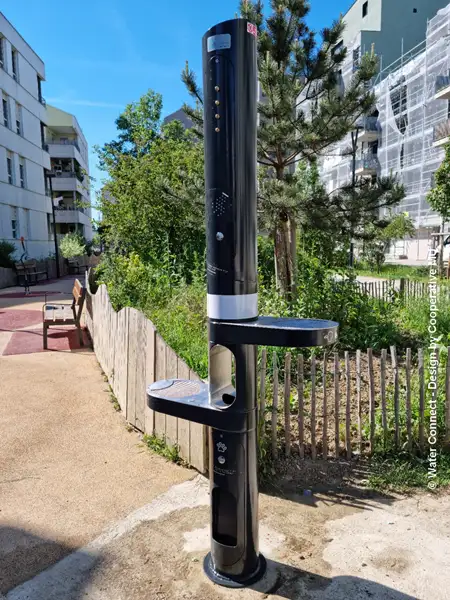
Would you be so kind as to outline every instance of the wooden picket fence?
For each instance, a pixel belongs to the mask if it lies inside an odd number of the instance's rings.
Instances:
[[[397,280],[384,280],[368,282],[356,281],[356,285],[361,293],[368,295],[380,301],[389,302],[395,297],[402,299],[405,303],[411,300],[429,296],[429,287],[427,282],[417,281],[404,278]],[[438,285],[438,296],[450,301],[450,286],[446,285]]]
[[[307,363],[302,355],[298,356],[297,363],[293,369],[291,353],[285,354],[284,367],[284,381],[280,381],[277,352],[273,353],[271,369],[268,363],[267,349],[262,350],[260,372],[259,413],[260,417],[260,433],[271,445],[273,458],[277,458],[282,451],[287,457],[294,451],[302,459],[308,456],[315,460],[319,455],[324,459],[343,456],[350,460],[354,454],[372,453],[376,447],[407,450],[411,452],[425,452],[427,434],[426,411],[426,383],[424,350],[420,349],[414,362],[411,349],[407,349],[404,358],[400,359],[396,347],[392,346],[389,353],[385,348],[377,358],[370,347],[365,354],[358,350],[353,355],[345,351],[343,359],[336,353],[323,355],[320,360],[314,356]],[[450,443],[450,347],[445,368],[445,440]],[[291,386],[291,374],[296,371],[296,387]],[[267,388],[267,382],[272,380],[272,394]]]
[[[87,289],[85,321],[90,334],[97,359],[103,371],[127,421],[141,432],[164,439],[170,446],[177,446],[181,458],[201,472],[206,472],[208,467],[207,428],[202,425],[152,411],[147,405],[146,387],[157,380],[174,378],[191,379],[200,379],[173,350],[169,347],[158,333],[152,322],[146,318],[144,314],[133,308],[125,308],[117,312],[112,307],[106,286],[102,284],[94,294],[87,279]]]
[[[261,439],[270,443],[273,456],[297,454],[302,459],[309,457],[313,459],[345,456],[348,460],[356,453],[369,453],[379,446],[408,449],[412,452],[425,449],[427,435],[426,410],[427,397],[424,353],[421,349],[415,357],[409,348],[404,357],[393,347],[376,356],[370,348],[367,352],[325,354],[320,359],[314,356],[308,361],[300,354],[293,365],[291,352],[286,353],[280,366],[275,352],[270,362],[266,349],[262,349],[260,368],[259,410]],[[105,285],[100,286],[94,294],[87,283],[85,321],[90,333],[97,358],[128,422],[143,433],[154,434],[177,446],[181,457],[202,473],[208,470],[208,432],[205,426],[150,411],[146,401],[146,387],[156,380],[170,378],[200,379],[165,342],[145,315],[132,308],[114,311]],[[450,443],[450,348],[445,370],[445,433],[446,441]]]

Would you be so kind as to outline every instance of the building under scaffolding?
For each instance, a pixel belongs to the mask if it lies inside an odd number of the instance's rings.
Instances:
[[[393,64],[381,70],[375,81],[374,88],[377,98],[377,106],[373,116],[362,119],[358,136],[358,154],[356,164],[356,173],[358,177],[396,174],[405,187],[406,196],[395,212],[407,212],[414,220],[418,231],[416,239],[398,243],[393,250],[394,255],[407,255],[410,260],[423,260],[427,259],[428,243],[432,233],[439,231],[441,219],[428,205],[426,197],[433,183],[433,176],[445,156],[443,147],[450,139],[450,4],[428,22],[426,40],[402,56]],[[348,155],[350,141],[348,137],[330,151],[322,160],[322,175],[330,192],[351,181],[353,164],[352,157]],[[358,66],[359,52],[350,46],[348,50],[349,59],[342,71],[344,85]]]

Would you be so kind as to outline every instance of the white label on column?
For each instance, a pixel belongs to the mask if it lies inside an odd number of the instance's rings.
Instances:
[[[231,48],[231,34],[219,34],[218,35],[212,36],[207,39],[207,48],[208,52],[229,49]]]

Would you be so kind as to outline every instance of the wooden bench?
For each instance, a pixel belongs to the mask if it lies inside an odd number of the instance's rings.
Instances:
[[[71,304],[66,304],[46,303],[43,307],[43,347],[47,350],[47,340],[48,328],[52,326],[71,325],[75,325],[78,332],[80,346],[84,346],[83,339],[83,334],[81,326],[81,318],[86,294],[86,290],[82,285],[76,278],[72,292],[73,296],[73,300]]]
[[[80,265],[78,260],[76,259],[67,259],[68,270],[69,274],[81,273],[80,272]]]
[[[24,262],[15,262],[15,268],[18,279],[18,285],[35,285],[39,282],[39,277],[45,276],[45,279],[48,279],[48,272],[47,268],[38,271],[37,264],[37,260],[25,260]],[[21,284],[21,277],[23,282]]]

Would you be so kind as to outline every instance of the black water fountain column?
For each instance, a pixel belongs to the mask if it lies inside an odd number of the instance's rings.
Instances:
[[[206,195],[209,358],[209,384],[197,381],[169,380],[156,382],[148,388],[148,406],[156,411],[209,426],[209,469],[211,493],[211,550],[204,560],[204,571],[213,582],[229,587],[250,586],[264,575],[266,563],[258,548],[257,405],[257,345],[309,347],[333,344],[337,339],[337,323],[322,320],[288,319],[258,316],[257,275],[257,94],[256,27],[242,18],[215,25],[203,37],[204,126]],[[235,363],[235,386],[232,385],[230,352]]]

